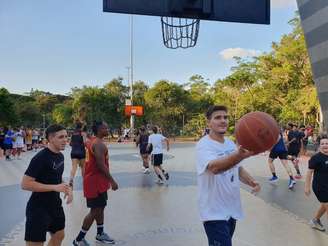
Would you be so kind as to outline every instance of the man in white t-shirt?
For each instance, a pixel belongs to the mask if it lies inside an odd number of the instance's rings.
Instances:
[[[158,177],[159,178],[157,182],[159,184],[164,184],[164,181],[169,179],[169,173],[165,172],[161,165],[162,165],[163,161],[163,142],[166,142],[167,151],[169,151],[169,140],[165,137],[162,134],[158,133],[158,129],[156,126],[152,128],[153,132],[149,137],[147,149],[150,150],[152,146],[151,158],[152,164],[154,168],[154,170]]]
[[[232,246],[232,238],[236,224],[236,220],[241,219],[243,215],[240,196],[240,181],[252,187],[255,193],[260,192],[260,186],[248,173],[241,165],[241,161],[246,158],[250,157],[253,153],[241,147],[237,147],[234,142],[224,136],[227,130],[228,124],[228,109],[224,106],[211,106],[206,113],[207,123],[210,130],[208,135],[206,135],[199,140],[196,147],[197,155],[197,181],[199,193],[199,206],[200,216],[204,226],[207,235],[209,246]]]

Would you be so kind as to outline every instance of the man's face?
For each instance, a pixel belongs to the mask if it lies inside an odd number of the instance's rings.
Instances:
[[[105,137],[109,135],[108,124],[106,122],[102,122],[104,123],[100,126],[99,127],[98,131],[101,136]]]
[[[66,130],[62,130],[57,132],[53,134],[50,134],[49,137],[49,143],[53,145],[57,150],[64,150],[67,142],[67,134]]]
[[[328,153],[328,139],[321,139],[320,142],[320,150],[325,153]]]
[[[208,121],[207,119],[208,126],[214,133],[225,134],[227,130],[229,121],[227,112],[223,111],[219,110],[221,111],[216,111],[212,113],[211,117]]]

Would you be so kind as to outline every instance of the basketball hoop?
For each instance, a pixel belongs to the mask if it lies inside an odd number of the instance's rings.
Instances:
[[[200,24],[200,19],[193,19],[173,17],[161,17],[161,21],[163,38],[163,42],[166,47],[171,49],[184,48],[184,49],[192,47],[196,45],[198,37]]]

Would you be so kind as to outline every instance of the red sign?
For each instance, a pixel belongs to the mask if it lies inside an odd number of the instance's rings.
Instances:
[[[143,106],[136,106],[126,105],[125,108],[125,116],[132,116],[130,115],[142,116],[144,113]]]

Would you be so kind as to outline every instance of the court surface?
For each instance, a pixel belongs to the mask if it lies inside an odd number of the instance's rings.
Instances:
[[[149,246],[194,246],[207,245],[206,236],[198,216],[197,205],[197,194],[195,164],[195,143],[175,143],[169,152],[165,152],[164,168],[170,173],[169,185],[156,185],[154,173],[143,174],[141,170],[141,160],[134,145],[129,143],[110,143],[109,148],[112,174],[119,183],[119,190],[115,192],[109,192],[109,205],[105,211],[105,230],[118,241],[116,245]],[[267,182],[270,175],[266,162],[267,155],[262,154],[245,160],[244,165],[259,182],[262,186],[262,192],[256,196],[252,195],[247,187],[243,187],[241,192],[245,216],[243,220],[238,222],[234,238],[234,246],[262,246],[266,245],[275,246],[328,246],[328,234],[311,229],[308,224],[318,205],[313,195],[308,199],[303,194],[304,178],[298,181],[293,191],[287,189],[287,177],[279,161],[275,162],[278,175],[280,179],[276,185],[272,185]],[[23,154],[23,159],[10,161],[0,160],[0,245],[20,246],[24,244],[24,217],[26,202],[31,193],[20,190],[20,180],[30,160],[36,152],[29,152]],[[66,218],[66,235],[63,245],[71,245],[72,241],[79,231],[84,217],[88,211],[83,196],[81,188],[81,177],[77,176],[73,204],[65,206]],[[66,181],[69,175],[70,167],[69,146],[65,151],[65,169],[64,176]],[[93,245],[99,245],[94,241],[95,231],[95,224],[85,238]],[[306,170],[307,159],[303,158],[300,163],[304,174]],[[328,230],[328,222],[326,216],[322,221]]]

